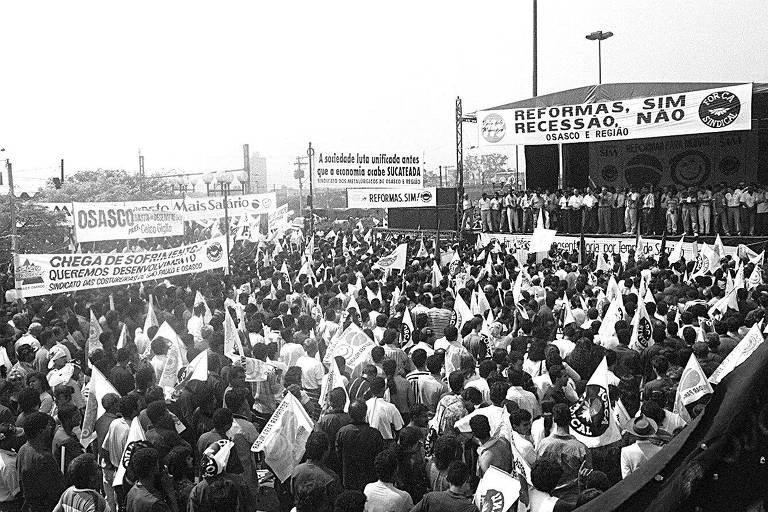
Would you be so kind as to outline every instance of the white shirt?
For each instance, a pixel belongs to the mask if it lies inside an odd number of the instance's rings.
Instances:
[[[581,208],[583,202],[582,197],[577,195],[572,195],[568,200],[568,206],[573,209],[577,209]]]
[[[621,449],[621,468],[622,478],[626,478],[630,474],[638,469],[644,463],[654,456],[657,452],[661,450],[662,446],[656,445],[648,441],[643,440],[639,440],[635,443]]]
[[[194,315],[187,321],[187,329],[188,333],[194,337],[195,343],[199,343],[203,341],[201,330],[204,324],[203,318]]]
[[[503,437],[511,443],[513,442],[512,435],[512,429],[508,414],[505,408],[492,405],[487,407],[479,408],[455,423],[454,427],[465,434],[471,432],[470,422],[471,418],[480,415],[486,416],[490,425],[491,437]]]
[[[398,432],[404,424],[400,413],[395,405],[381,398],[374,397],[366,401],[367,409],[367,415],[366,420],[371,427],[379,430],[385,440],[390,440],[394,439],[393,429]]]
[[[4,502],[9,501],[20,493],[19,475],[16,468],[17,454],[11,451],[0,449],[0,502]]]
[[[302,387],[305,389],[319,389],[322,384],[323,378],[325,374],[323,364],[315,358],[305,355],[301,355],[294,364],[302,369]]]
[[[282,347],[280,351],[280,355],[279,360],[288,366],[288,367],[295,366],[298,360],[302,356],[307,356],[302,345],[297,343],[285,343]]]
[[[397,489],[392,483],[387,483],[380,481],[367,484],[364,489],[364,493],[366,497],[365,512],[408,512],[414,505],[411,497],[409,493],[405,491]]]
[[[109,461],[114,468],[118,467],[122,459],[123,452],[126,444],[130,426],[129,422],[124,418],[117,418],[111,422],[107,433],[102,444],[101,448],[105,450],[109,453]]]
[[[570,340],[566,339],[557,339],[552,342],[552,344],[558,347],[561,358],[564,359],[573,351],[575,347],[575,343]]]

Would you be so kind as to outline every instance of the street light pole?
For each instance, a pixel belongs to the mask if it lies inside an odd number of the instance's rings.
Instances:
[[[313,161],[315,152],[310,141],[307,152],[309,163],[309,187],[310,199],[309,203],[310,209],[310,236],[314,237],[314,208],[313,185]]]
[[[601,31],[596,31],[586,35],[586,39],[589,40],[594,41],[594,40],[598,41],[598,84],[602,84],[602,68],[601,47],[601,41],[607,39],[615,35],[609,31],[605,32]]]

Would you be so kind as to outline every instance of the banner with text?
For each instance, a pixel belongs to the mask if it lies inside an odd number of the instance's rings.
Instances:
[[[398,188],[402,187],[417,188],[423,187],[423,173],[421,157],[416,155],[393,153],[338,153],[318,152],[318,159],[315,170],[317,187],[330,188]]]
[[[348,208],[391,208],[414,207],[436,207],[436,188],[431,188],[369,189],[347,189]]]
[[[586,253],[597,252],[620,255],[623,261],[627,260],[630,250],[635,250],[636,242],[635,237],[619,238],[585,236]],[[492,241],[496,240],[509,246],[514,246],[527,251],[530,246],[532,234],[480,233],[479,235],[481,244],[485,246]],[[578,251],[580,235],[570,235],[558,234],[553,238],[558,247],[567,251]],[[661,249],[661,240],[642,238],[642,249],[645,254],[657,257]],[[683,255],[688,262],[694,257],[693,242],[683,242]],[[670,254],[679,241],[680,237],[671,237],[667,239],[666,252]],[[730,246],[723,246],[727,255],[735,255],[738,247]]]
[[[131,284],[149,280],[167,278],[172,276],[215,269],[226,268],[228,264],[224,237],[217,237],[209,240],[165,250],[134,253],[42,254],[17,254],[15,262],[16,289],[24,297],[28,297]]]
[[[749,130],[751,126],[752,84],[741,85],[598,103],[589,103],[574,105],[555,105],[538,107],[479,111],[477,115],[480,146],[519,145],[596,142],[610,140],[631,139],[741,130]]]
[[[744,132],[724,132],[719,133],[660,138],[594,143],[589,145],[589,165],[596,171],[590,173],[597,186],[640,187],[649,184],[665,186],[669,185],[698,186],[726,181],[731,182],[750,182],[756,180],[756,162],[750,161],[750,155],[757,155],[756,138]]]
[[[228,214],[230,218],[243,215],[271,214],[277,207],[276,192],[269,193],[240,195],[229,195],[227,204]],[[185,220],[205,220],[225,217],[224,196],[208,197],[193,197],[187,196],[182,203]]]
[[[133,201],[129,202],[92,202],[88,203],[72,202],[72,211],[77,243],[105,240],[120,240],[184,235],[184,220],[183,213],[169,208],[160,208],[157,201]]]

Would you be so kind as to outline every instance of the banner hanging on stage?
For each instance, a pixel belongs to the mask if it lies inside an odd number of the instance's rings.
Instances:
[[[72,207],[75,235],[78,243],[106,240],[120,240],[184,235],[184,217],[182,211],[175,211],[170,206],[173,201],[131,201],[129,202],[93,202],[87,203],[73,202]]]
[[[587,103],[575,105],[554,105],[528,108],[484,110],[477,113],[480,146],[535,145],[561,143],[577,143],[722,132],[751,129],[752,84],[744,84],[717,88],[597,103]]]
[[[627,261],[630,250],[634,250],[636,246],[636,237],[601,237],[585,236],[586,253],[594,253],[619,254],[623,261]],[[515,246],[521,249],[529,250],[532,238],[532,234],[484,233],[479,233],[480,243],[484,246],[496,240],[509,246]],[[556,234],[553,241],[562,249],[566,251],[578,251],[580,238],[580,234]],[[657,256],[661,249],[661,239],[655,239],[643,238],[642,250],[646,255]],[[689,261],[695,258],[693,242],[684,242],[682,246],[683,250],[683,256]],[[737,247],[731,246],[725,246],[725,253],[736,256]],[[672,252],[674,244],[668,242],[666,248],[668,253]]]
[[[316,187],[326,188],[423,188],[423,171],[421,157],[417,155],[394,153],[346,153],[324,152],[317,151],[318,159],[314,169]]]
[[[15,261],[16,290],[24,297],[29,297],[130,284],[156,279],[164,279],[172,276],[215,269],[226,268],[228,264],[224,237],[217,237],[209,240],[165,250],[131,253],[40,254],[17,254]]]
[[[368,209],[373,208],[436,207],[436,188],[431,188],[369,189],[347,189],[348,205],[349,208],[363,208]]]

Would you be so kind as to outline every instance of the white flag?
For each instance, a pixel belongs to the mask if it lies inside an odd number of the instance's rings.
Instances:
[[[646,348],[653,345],[654,341],[652,335],[652,325],[643,300],[638,301],[637,309],[632,322],[632,332],[629,347],[641,353]]]
[[[437,288],[442,280],[443,279],[443,275],[441,271],[437,262],[433,262],[432,271],[432,280],[431,280],[433,288]]]
[[[407,242],[399,245],[392,253],[379,259],[371,268],[393,269],[404,270],[406,265]]]
[[[673,264],[677,262],[682,258],[683,254],[683,250],[684,236],[682,236],[669,256],[668,259],[669,264]]]
[[[291,474],[296,466],[300,463],[305,451],[305,445],[314,425],[311,419],[301,404],[292,393],[287,393],[252,446],[250,451],[257,452],[264,452],[266,462],[281,482],[285,482]]]
[[[608,377],[608,369],[606,360],[604,357],[587,383],[585,391],[580,398],[570,409],[572,418],[570,425],[571,434],[589,448],[608,445],[621,439],[621,433],[615,416],[612,412],[611,402],[609,398]]]
[[[356,324],[352,323],[342,332],[330,340],[323,362],[328,367],[335,356],[344,356],[347,368],[350,372],[354,370],[357,365],[368,358],[372,349],[375,345],[374,341],[369,338]]]
[[[195,307],[201,304],[205,305],[205,312],[203,318],[205,324],[209,324],[212,318],[212,313],[204,297],[198,289],[196,292],[194,304]]]
[[[726,357],[708,379],[711,384],[719,384],[723,378],[748,358],[763,342],[764,338],[759,326],[759,323],[755,323],[745,336]]]
[[[477,508],[482,511],[507,512],[510,508],[520,497],[521,485],[520,481],[508,473],[501,470],[494,466],[490,466],[484,474],[478,485],[475,495],[474,502]]]
[[[319,404],[328,408],[330,408],[330,403],[328,399],[328,396],[331,390],[338,388],[343,389],[346,396],[344,411],[347,412],[350,403],[349,396],[345,387],[343,378],[337,363],[335,359],[332,359],[330,366],[329,371],[325,378],[322,386],[319,400]]]
[[[100,340],[100,337],[103,331],[100,324],[94,314],[92,310],[90,312],[90,317],[89,336],[86,344],[87,348],[87,355],[89,356],[97,349],[103,349],[103,345]]]
[[[127,334],[127,329],[125,324],[123,324],[120,335],[117,342],[116,347],[118,350],[125,347]]]
[[[136,443],[140,441],[146,441],[146,438],[138,416],[136,416],[132,420],[119,466],[117,467],[112,485],[114,487],[122,485],[123,483],[126,470],[129,463]]]
[[[408,346],[412,345],[414,326],[412,319],[411,314],[407,306],[403,314],[403,318],[401,324],[401,344],[404,348]]]
[[[240,358],[240,357],[245,355],[242,343],[233,320],[229,312],[229,308],[225,307],[224,338],[224,354],[232,360],[237,362]]]
[[[460,334],[462,328],[465,323],[473,318],[472,312],[460,295],[457,294],[454,304],[454,309],[449,324],[455,326]]]
[[[153,295],[150,293],[147,305],[147,313],[144,324],[143,332],[148,335],[148,331],[149,327],[154,326],[159,326],[159,325],[153,306]]]
[[[80,438],[81,445],[85,448],[96,438],[96,433],[94,429],[96,420],[106,412],[102,404],[102,399],[108,392],[121,396],[103,374],[93,365],[92,369],[91,379],[88,384],[89,389]]]
[[[674,413],[680,415],[686,422],[690,422],[691,418],[686,406],[698,400],[702,397],[713,392],[713,390],[694,354],[691,354],[687,364],[681,375],[676,395],[674,406]]]

